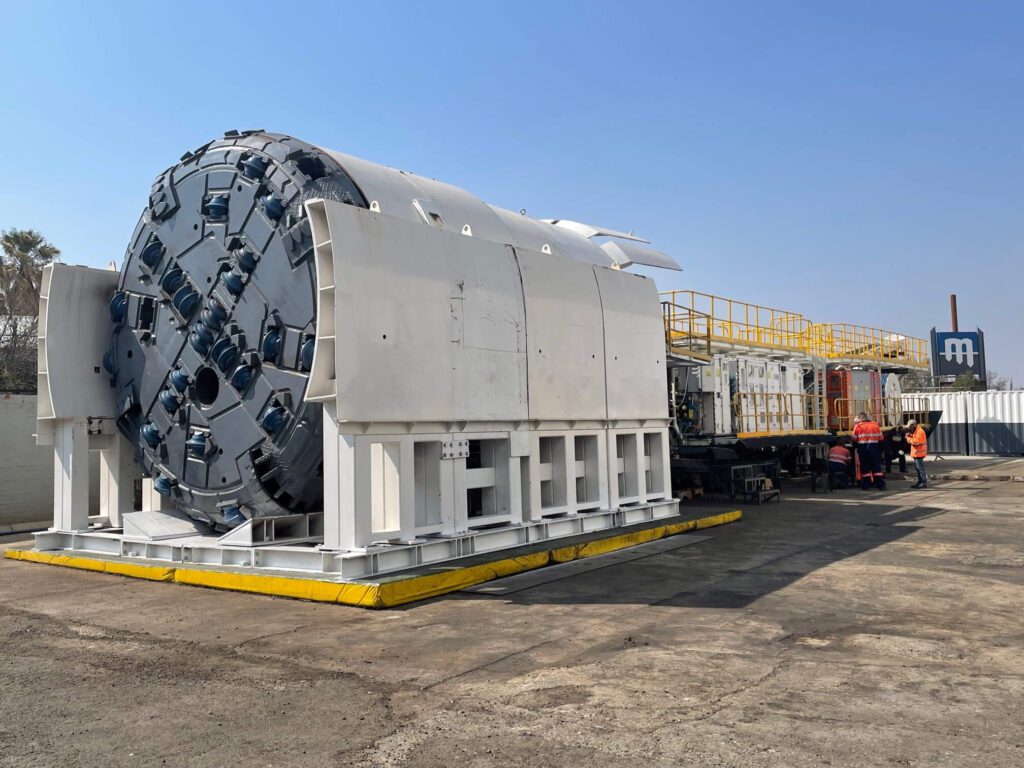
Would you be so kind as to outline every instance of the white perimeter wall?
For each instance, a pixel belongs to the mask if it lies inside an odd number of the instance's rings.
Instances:
[[[38,447],[33,435],[36,431],[36,396],[0,393],[0,533],[32,523],[39,523],[41,528],[50,525],[53,517],[53,478],[54,464],[53,447]],[[90,484],[90,508],[94,513],[98,510],[99,496],[98,480],[99,454],[94,452],[90,456],[90,477],[95,479]]]

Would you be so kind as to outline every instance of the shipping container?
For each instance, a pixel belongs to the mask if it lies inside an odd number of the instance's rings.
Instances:
[[[946,392],[923,395],[905,395],[903,399],[926,397],[931,410],[942,411],[942,416],[929,441],[929,451],[934,454],[995,455],[1024,455],[1024,390],[1001,392]]]
[[[838,431],[851,431],[857,413],[863,411],[874,419],[882,421],[884,413],[880,372],[876,370],[852,369],[830,369],[826,376],[826,395],[828,406],[828,428]]]
[[[970,429],[968,433],[971,454],[1024,454],[1024,391],[1003,391],[965,393],[967,397]]]

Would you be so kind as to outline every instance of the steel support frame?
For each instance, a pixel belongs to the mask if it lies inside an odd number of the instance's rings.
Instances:
[[[302,535],[284,543],[261,534],[253,538],[207,535],[154,539],[123,535],[123,516],[131,511],[137,470],[131,447],[106,419],[53,419],[44,432],[53,443],[55,460],[53,528],[36,535],[36,549],[147,561],[299,573],[330,579],[363,578],[564,537],[618,528],[676,516],[679,503],[671,497],[667,431],[664,420],[633,422],[371,425],[340,422],[329,404],[325,404],[324,455],[325,510],[302,527]],[[101,507],[99,517],[89,517],[88,451],[101,451]],[[142,510],[170,510],[171,504],[143,478]]]
[[[663,421],[611,425],[599,422],[570,425],[562,423],[448,425],[449,431],[440,432],[435,424],[391,426],[340,421],[332,403],[324,403],[324,550],[361,551],[378,544],[413,544],[428,536],[457,537],[485,527],[518,526],[557,517],[604,511],[671,498],[668,431]],[[469,445],[477,449],[477,459],[471,467]],[[470,510],[470,498],[478,501]]]
[[[60,418],[50,420],[46,430],[40,430],[40,444],[52,444],[54,451],[54,513],[52,530],[65,532],[84,531],[101,522],[113,528],[120,528],[123,515],[134,511],[134,482],[138,474],[132,446],[115,431],[107,419]],[[90,516],[89,501],[90,482],[89,471],[89,451],[97,451],[100,455],[100,505],[98,517]]]
[[[440,432],[437,425],[421,425],[423,432],[380,429],[356,434],[358,426],[339,422],[329,406],[325,406],[325,512],[311,514],[297,536],[294,520],[289,522],[286,544],[264,533],[280,526],[264,526],[258,536],[196,535],[158,539],[127,536],[117,527],[130,507],[136,470],[127,441],[87,421],[57,420],[53,431],[56,462],[54,528],[36,535],[36,549],[147,561],[298,573],[326,579],[357,579],[570,536],[670,518],[678,514],[678,502],[671,497],[667,431],[662,422],[608,425],[600,423],[512,425],[450,425],[452,431]],[[87,450],[103,450],[103,517],[88,517]],[[169,502],[144,478],[142,507],[147,511],[169,509]],[[489,500],[489,514],[472,515],[467,500],[474,489]],[[619,475],[627,472],[635,481],[626,493],[619,493]],[[480,452],[470,461],[471,445]]]
[[[670,520],[678,515],[678,500],[663,499],[643,504],[635,504],[612,511],[604,510],[468,532],[463,536],[425,538],[412,544],[376,545],[360,551],[341,552],[328,550],[309,544],[250,546],[230,546],[218,543],[216,535],[147,541],[127,538],[118,530],[48,531],[35,534],[37,551],[104,557],[142,563],[222,567],[249,572],[270,572],[336,581],[360,579],[507,549],[582,534],[617,529],[657,520]]]

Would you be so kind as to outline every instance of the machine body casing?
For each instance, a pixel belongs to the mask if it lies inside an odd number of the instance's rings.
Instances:
[[[105,465],[104,486],[121,488],[96,518],[83,509],[77,493],[45,537],[50,548],[96,535],[118,555],[257,567],[282,566],[355,577],[553,538],[669,517],[678,511],[670,485],[664,330],[654,281],[623,271],[583,224],[541,221],[492,207],[458,188],[308,145],[303,147],[341,167],[364,198],[358,206],[347,200],[297,196],[287,203],[307,218],[313,264],[296,265],[314,275],[315,345],[303,396],[289,408],[322,417],[323,509],[255,515],[227,532],[204,529],[175,510],[175,496],[153,494],[151,478],[144,477],[143,510],[134,512],[126,489],[142,474],[137,448],[113,427],[122,409],[100,366],[112,330],[101,322],[80,324],[83,355],[47,356],[41,398],[53,412],[40,412],[40,438],[55,443],[57,466],[81,488],[81,451],[118,446]],[[83,278],[103,289],[79,292],[82,300],[43,305],[41,329],[70,328],[66,312],[101,317],[116,282],[114,273],[58,264],[47,268],[46,285],[59,286]],[[53,383],[86,373],[95,378],[87,403],[66,396]],[[626,245],[613,252],[637,260],[647,258],[626,234]],[[123,526],[123,532],[90,533],[99,526]],[[242,474],[242,486],[260,481]],[[216,282],[204,301],[218,295]]]
[[[325,518],[325,544],[351,550],[381,539],[407,541],[430,535],[456,535],[498,524],[522,526],[558,517],[671,499],[668,463],[666,379],[660,305],[651,280],[584,261],[466,235],[374,210],[315,200],[307,202],[314,237],[318,288],[318,341],[307,395],[323,404],[326,465],[348,464],[326,492],[326,509],[336,505],[350,512]],[[456,445],[469,446],[461,456]]]

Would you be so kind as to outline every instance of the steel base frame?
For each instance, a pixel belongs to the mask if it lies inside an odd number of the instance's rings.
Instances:
[[[78,531],[50,530],[34,534],[36,551],[115,557],[129,560],[232,567],[249,570],[286,572],[335,581],[364,578],[570,536],[631,526],[678,516],[678,499],[668,499],[605,510],[548,518],[536,522],[477,530],[458,536],[428,538],[409,544],[376,545],[361,551],[342,552],[327,550],[315,543],[238,546],[223,543],[217,535],[198,535],[167,539],[149,540],[127,536],[120,529],[100,528]]]

